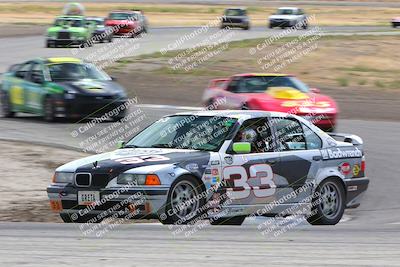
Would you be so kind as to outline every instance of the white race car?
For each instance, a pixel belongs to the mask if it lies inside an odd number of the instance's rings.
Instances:
[[[283,29],[287,27],[292,27],[298,24],[300,28],[307,29],[308,25],[307,18],[307,16],[303,10],[299,8],[295,7],[282,7],[277,10],[277,12],[269,17],[269,28],[279,27]]]
[[[369,180],[365,175],[365,161],[361,138],[353,135],[327,134],[303,118],[294,115],[259,111],[226,111],[189,112],[163,117],[114,151],[73,161],[57,168],[52,183],[48,186],[47,191],[53,210],[59,213],[65,222],[98,222],[107,217],[114,216],[129,218],[157,218],[164,224],[183,224],[206,218],[213,224],[241,224],[246,216],[278,214],[284,216],[291,214],[303,214],[311,224],[335,224],[339,222],[345,209],[357,207],[363,194],[367,189]]]

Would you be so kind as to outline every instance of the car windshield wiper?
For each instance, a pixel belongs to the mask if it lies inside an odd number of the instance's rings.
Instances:
[[[169,144],[154,144],[150,146],[153,148],[175,148],[175,147]]]
[[[142,147],[135,145],[131,145],[133,144],[129,145],[125,145],[123,148],[142,148]]]

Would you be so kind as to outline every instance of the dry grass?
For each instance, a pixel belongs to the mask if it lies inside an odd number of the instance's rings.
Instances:
[[[85,3],[86,11],[86,15],[102,16],[106,16],[109,11],[117,9],[130,9],[135,8],[144,10],[152,25],[197,25],[204,24],[220,15],[226,6],[219,5],[215,6],[207,5],[188,5],[166,4],[156,4],[100,3]],[[304,6],[305,10],[310,14],[316,14],[318,25],[388,25],[391,18],[400,15],[400,8],[353,7],[335,6]],[[55,16],[60,14],[64,3],[43,3],[39,2],[31,3],[12,3],[4,2],[0,4],[0,15],[2,18],[2,22],[13,23],[28,23],[47,24],[52,22]],[[253,25],[266,25],[266,20],[268,16],[274,12],[275,8],[269,7],[254,6],[249,8],[249,13],[252,19]]]
[[[398,75],[400,71],[400,63],[397,58],[398,37],[389,36],[360,36],[358,37],[324,37],[316,41],[317,48],[293,63],[288,63],[280,72],[295,74],[307,83],[318,86],[327,87],[350,88],[354,87],[372,90],[400,90],[400,79]],[[205,62],[197,68],[190,71],[186,71],[182,69],[174,70],[172,65],[168,65],[168,57],[175,57],[179,51],[162,56],[158,53],[137,58],[137,60],[131,59],[118,67],[119,71],[141,69],[145,63],[154,67],[143,71],[151,71],[158,75],[209,76],[228,76],[234,73],[247,72],[265,72],[256,60],[267,54],[265,50],[253,56],[248,53],[250,47],[254,47],[261,40],[245,40],[247,41],[232,42],[229,49]],[[279,40],[268,48],[268,53],[281,47],[293,38]],[[275,72],[271,67],[266,72]],[[284,57],[283,61],[291,57]],[[241,55],[239,59],[236,55]]]

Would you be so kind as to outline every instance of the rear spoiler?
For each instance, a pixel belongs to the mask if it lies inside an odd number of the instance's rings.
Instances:
[[[343,133],[329,133],[327,134],[336,140],[353,144],[354,146],[361,147],[361,149],[363,145],[363,141],[362,138],[356,135]]]
[[[207,87],[211,88],[214,87],[218,87],[222,88],[224,85],[229,79],[227,78],[222,78],[218,79],[214,79],[209,82],[209,86]]]

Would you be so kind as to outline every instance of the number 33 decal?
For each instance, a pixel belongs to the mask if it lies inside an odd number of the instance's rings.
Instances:
[[[229,180],[233,181],[234,188],[230,194],[230,199],[241,199],[246,198],[250,196],[251,192],[253,192],[255,196],[260,198],[267,197],[274,195],[276,190],[276,186],[273,180],[273,172],[271,166],[266,164],[257,164],[249,166],[249,170],[250,176],[247,175],[246,169],[242,166],[229,166],[223,169],[223,176],[225,180]],[[259,184],[259,186],[252,186],[248,184]]]

